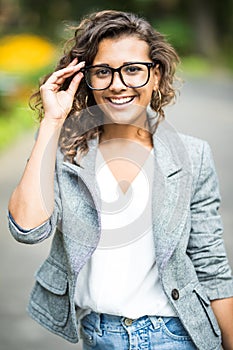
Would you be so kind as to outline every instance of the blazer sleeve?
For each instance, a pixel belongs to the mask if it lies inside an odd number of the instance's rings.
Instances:
[[[50,218],[39,226],[29,230],[25,230],[18,225],[13,218],[9,212],[8,217],[8,221],[9,229],[13,237],[18,241],[22,243],[29,244],[33,244],[41,242],[45,239],[51,236],[55,231],[58,224],[60,220],[61,214],[61,203],[59,187],[57,176],[57,172],[55,172],[54,181],[54,197],[55,199],[53,212]]]
[[[187,253],[190,257],[194,265],[199,280],[204,287],[210,300],[225,298],[233,296],[233,281],[232,274],[226,254],[223,238],[223,228],[221,218],[218,212],[220,203],[220,197],[218,181],[211,151],[208,143],[204,142],[202,147],[201,160],[199,167],[199,172],[191,202],[191,230]]]

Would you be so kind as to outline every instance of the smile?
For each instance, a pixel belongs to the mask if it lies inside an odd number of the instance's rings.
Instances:
[[[133,101],[134,97],[133,95],[133,97],[129,97],[113,98],[107,98],[112,104],[121,105],[126,104],[132,101]]]

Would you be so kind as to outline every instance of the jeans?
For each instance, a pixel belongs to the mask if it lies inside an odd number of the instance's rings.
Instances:
[[[81,321],[81,326],[80,330],[83,341],[83,350],[142,350],[140,349],[149,350],[159,349],[164,350],[193,350],[197,349],[190,338],[188,334],[177,317],[166,317],[144,316],[134,320],[119,316],[104,314],[100,314],[92,312],[84,317]]]

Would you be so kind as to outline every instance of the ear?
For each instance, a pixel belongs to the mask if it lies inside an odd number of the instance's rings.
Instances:
[[[154,73],[154,86],[153,90],[156,91],[158,90],[161,77],[160,71],[159,68],[159,64],[158,64],[153,68],[152,73],[153,75]]]

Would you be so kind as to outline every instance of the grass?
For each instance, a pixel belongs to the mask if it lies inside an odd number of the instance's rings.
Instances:
[[[233,65],[232,67],[228,64],[227,63],[225,58],[223,57],[219,58],[218,60],[212,61],[206,58],[196,55],[192,55],[181,58],[181,64],[179,68],[178,73],[182,75],[182,74],[193,77],[206,77],[220,75],[224,76],[233,77]]]
[[[188,56],[190,57],[185,57],[181,59],[181,69],[184,73],[185,74],[193,76],[205,76],[210,74],[213,69],[209,61],[201,57],[195,56]]]

